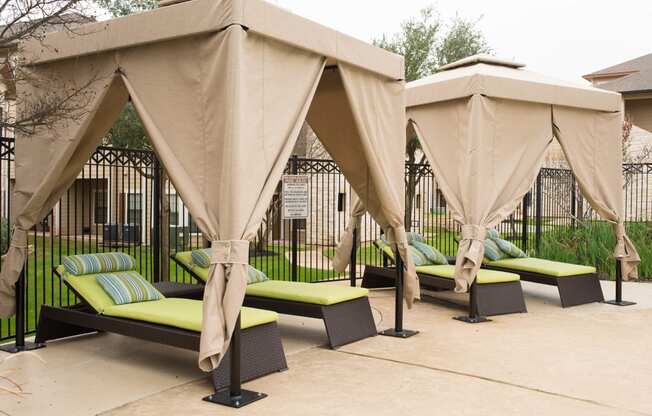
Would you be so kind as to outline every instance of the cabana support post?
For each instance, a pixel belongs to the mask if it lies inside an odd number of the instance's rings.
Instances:
[[[205,397],[204,400],[213,403],[235,408],[240,408],[267,397],[267,394],[244,389],[242,389],[240,376],[241,370],[241,331],[240,327],[241,315],[238,315],[235,328],[231,339],[230,350],[231,354],[230,359],[230,384],[228,388]]]
[[[397,250],[395,250],[396,256],[395,302],[395,322],[394,327],[380,332],[379,334],[381,335],[405,339],[418,334],[418,331],[406,329],[403,328],[403,271],[404,265],[401,257]]]
[[[16,353],[33,350],[45,347],[44,343],[25,341],[25,279],[24,268],[15,284],[15,297],[16,305],[15,328],[15,342],[0,346],[0,351],[11,353]]]
[[[617,306],[630,306],[637,304],[634,302],[628,301],[624,301],[622,297],[622,281],[623,283],[621,261],[618,259],[616,259],[616,269],[615,292],[615,299],[603,302],[605,303]]]
[[[475,281],[470,285],[469,294],[469,314],[455,317],[453,319],[464,322],[473,324],[477,323],[490,322],[491,320],[480,314],[478,310],[478,294],[477,281]]]

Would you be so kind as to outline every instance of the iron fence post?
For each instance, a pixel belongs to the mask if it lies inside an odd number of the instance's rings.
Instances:
[[[529,226],[528,222],[529,218],[528,219],[529,208],[531,197],[531,191],[524,196],[522,203],[522,237],[521,235],[522,243],[522,247],[521,247],[523,251],[527,251],[528,247],[528,232]]]
[[[353,288],[356,286],[357,274],[357,251],[358,243],[357,245],[358,237],[358,230],[356,227],[353,231],[353,246],[350,255],[350,268],[349,272],[350,276],[350,284]]]
[[[160,234],[161,196],[160,167],[157,156],[153,154],[153,220],[152,243],[153,265],[153,281],[157,282],[162,280],[160,274],[160,261],[161,247]]]
[[[575,180],[574,176],[571,173],[571,227],[574,228],[576,227],[576,219],[577,209],[577,202],[576,198],[577,196]]]
[[[542,176],[541,172],[537,175],[536,186],[536,194],[535,221],[535,250],[539,253],[541,243],[542,235]]]
[[[15,327],[15,341],[12,343],[0,346],[0,350],[10,353],[15,353],[32,350],[44,347],[46,345],[41,343],[28,342],[25,340],[26,324],[26,318],[25,314],[26,310],[25,297],[25,264],[21,271],[18,279],[15,284],[15,300],[16,304]]]
[[[298,220],[292,218],[291,223],[291,277],[292,281],[298,281],[298,269],[297,265],[298,257],[298,229],[297,231]],[[291,174],[296,175],[298,172],[298,155],[293,155],[291,159]]]

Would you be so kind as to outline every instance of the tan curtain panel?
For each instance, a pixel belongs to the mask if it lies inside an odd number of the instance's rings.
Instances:
[[[640,258],[632,242],[626,234],[624,224],[624,184],[622,172],[622,112],[608,113],[556,106],[553,110],[553,123],[555,135],[559,140],[567,160],[572,169],[582,193],[587,199],[593,209],[604,219],[613,224],[617,242],[614,255],[621,260],[622,279],[637,278],[637,267],[640,262]]]
[[[36,128],[28,135],[18,130],[15,145],[15,184],[13,192],[11,217],[14,230],[8,251],[3,257],[0,279],[0,317],[7,318],[15,314],[15,284],[25,263],[27,255],[27,231],[46,216],[74,180],[97,147],[126,102],[128,97],[112,66],[107,65],[111,61],[106,57],[74,60],[53,64],[30,70],[24,80],[18,83],[17,90],[20,105],[19,114],[35,114],[37,109],[57,102],[57,107],[50,109],[47,119],[35,119]]]
[[[208,280],[204,294],[203,319],[199,359],[200,368],[207,371],[217,366],[227,350],[246,289],[249,242],[254,238],[293,148],[324,66],[324,59],[320,56],[245,32],[238,26],[218,34],[194,39],[190,38],[121,53],[118,60],[135,107],[143,122],[155,148],[172,181],[213,250]]]
[[[341,273],[345,271],[350,262],[351,258],[350,256],[353,249],[358,247],[360,240],[359,231],[357,237],[356,241],[354,241],[354,232],[355,230],[360,230],[361,220],[366,211],[362,202],[354,192],[351,198],[352,207],[349,222],[349,223],[345,229],[340,241],[335,251],[335,254],[332,263],[333,269],[337,272]]]
[[[534,182],[546,151],[552,139],[551,112],[549,105],[490,98],[479,94],[467,98],[408,108],[408,117],[421,142],[423,150],[431,164],[435,177],[456,221],[462,225],[462,231],[455,268],[456,292],[464,292],[475,279],[484,255],[484,237],[487,229],[495,226],[512,213]]]
[[[418,280],[411,257],[407,255],[407,242],[404,225],[404,162],[405,142],[404,135],[405,115],[403,91],[403,83],[383,78],[352,66],[340,63],[339,71],[330,69],[325,72],[308,115],[308,121],[330,155],[335,159],[365,208],[379,225],[386,231],[389,240],[396,243],[405,264],[405,299],[409,307],[420,296]]]

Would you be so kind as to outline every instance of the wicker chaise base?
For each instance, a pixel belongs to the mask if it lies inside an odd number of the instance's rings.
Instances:
[[[369,337],[375,336],[377,332],[368,297],[364,297],[331,305],[321,305],[299,302],[251,296],[245,296],[244,305],[261,309],[272,310],[284,314],[314,318],[323,320],[326,328],[330,347],[334,348]]]
[[[550,276],[537,273],[483,265],[482,267],[486,269],[516,273],[521,276],[521,280],[543,284],[557,286],[561,302],[563,308],[585,304],[604,301],[604,297],[598,276],[596,273],[572,276],[558,277]]]
[[[72,336],[96,332],[109,332],[176,347],[199,351],[200,333],[167,326],[148,323],[134,320],[98,315],[87,306],[81,305],[65,308],[42,305],[36,336],[36,342],[40,343]],[[277,324],[274,322],[242,330],[242,343],[241,378],[243,382],[275,372],[286,370],[287,365]],[[226,357],[212,374],[213,383],[216,391],[228,387],[229,379],[230,358]]]
[[[477,284],[477,311],[482,316],[492,316],[506,314],[527,312],[520,281],[502,283],[482,284]],[[363,278],[362,287],[369,288],[389,288],[395,286],[395,270],[392,268],[383,268],[371,266],[366,266]],[[438,291],[445,290],[449,291],[455,289],[455,282],[451,279],[418,273],[421,288]]]

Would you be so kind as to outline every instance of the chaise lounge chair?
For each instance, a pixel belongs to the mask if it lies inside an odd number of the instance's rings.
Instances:
[[[595,302],[601,302],[605,300],[595,267],[572,264],[530,257],[523,258],[509,258],[493,261],[485,260],[482,267],[487,270],[519,273],[521,280],[556,286],[559,292],[562,307],[570,307]]]
[[[519,276],[515,273],[480,269],[473,288],[475,296],[469,296],[469,310],[474,311],[481,316],[490,316],[514,313],[523,313],[527,312]],[[416,269],[421,287],[425,289],[437,291],[446,290],[451,290],[455,289],[454,273],[455,265],[449,264],[445,265],[435,265],[417,266]],[[393,269],[385,267],[365,266],[362,287],[369,288],[377,288],[390,287],[394,285],[395,273]],[[394,254],[388,245],[379,246],[378,242],[373,243],[380,250],[385,258],[394,261]]]
[[[334,348],[369,337],[376,336],[377,332],[368,298],[368,289],[340,285],[307,283],[271,280],[266,280],[261,282],[248,284],[244,301],[244,305],[278,312],[284,314],[314,318],[323,320],[325,325],[330,347]],[[191,251],[175,253],[171,258],[199,282],[205,282],[208,278],[208,268],[199,266],[193,260]]]
[[[54,271],[70,289],[83,302],[69,307],[55,307],[42,304],[35,342],[40,343],[72,336],[97,332],[109,332],[181,348],[198,351],[199,347],[202,322],[202,302],[194,299],[170,298],[117,305],[96,280],[96,276],[101,273],[74,275],[67,272],[64,266],[59,266]],[[240,377],[242,382],[287,369],[287,365],[277,325],[278,316],[275,312],[253,308],[243,307],[240,315],[241,339],[241,358]],[[230,349],[218,368],[212,372],[212,379],[216,391],[228,387],[230,379]]]
[[[485,256],[482,267],[487,270],[502,271],[518,273],[522,280],[557,286],[563,308],[595,302],[600,302],[604,299],[596,268],[588,266],[578,265],[530,257],[512,243],[501,238],[500,234],[493,228],[487,231],[487,239],[485,243]]]

